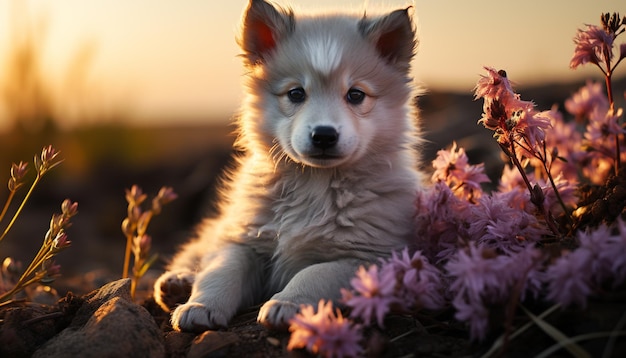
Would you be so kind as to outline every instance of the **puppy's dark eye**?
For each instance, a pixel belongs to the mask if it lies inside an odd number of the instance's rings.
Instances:
[[[361,104],[364,100],[366,95],[363,91],[357,89],[351,88],[348,92],[346,96],[346,99],[348,103],[355,105]]]
[[[287,93],[287,95],[289,99],[292,103],[300,103],[304,102],[306,98],[306,94],[303,88],[300,87],[289,90]]]

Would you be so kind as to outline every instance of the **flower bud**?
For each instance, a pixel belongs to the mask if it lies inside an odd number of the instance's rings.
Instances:
[[[71,242],[68,238],[66,233],[62,230],[61,230],[54,239],[53,241],[52,248],[55,250],[60,250],[66,248],[70,246]]]
[[[20,163],[18,164],[13,163],[10,172],[13,179],[18,182],[24,177],[28,170],[27,167],[27,163],[20,161]]]
[[[151,237],[147,235],[142,235],[140,236],[135,236],[133,239],[133,251],[134,255],[138,258],[145,258],[149,252],[151,247]]]
[[[133,233],[134,229],[131,221],[129,218],[125,218],[122,222],[121,228],[123,233],[127,236],[129,236],[133,235]]]
[[[543,205],[545,198],[543,191],[539,185],[535,184],[532,189],[531,193],[531,197],[530,199],[533,204],[539,207]]]
[[[78,213],[77,208],[78,208],[78,204],[77,202],[73,202],[73,204],[70,199],[66,199],[61,203],[61,208],[63,215],[69,218],[74,216]]]
[[[137,222],[137,231],[138,235],[144,235],[146,232],[149,224],[152,217],[152,212],[148,211],[142,214]]]
[[[147,195],[143,194],[142,190],[139,186],[135,185],[133,185],[130,190],[126,189],[126,199],[128,203],[133,205],[136,206],[140,205],[147,197]]]

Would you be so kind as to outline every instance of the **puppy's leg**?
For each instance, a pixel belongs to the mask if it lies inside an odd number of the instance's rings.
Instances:
[[[191,293],[192,285],[195,279],[195,274],[187,270],[183,270],[179,271],[176,270],[172,271],[168,271],[160,276],[155,283],[154,288],[154,298],[164,311],[168,312],[172,310],[176,305],[187,301]]]
[[[192,284],[194,283],[196,269],[199,265],[206,245],[203,241],[199,240],[190,243],[185,246],[183,250],[176,255],[170,265],[168,265],[167,271],[158,278],[154,285],[154,299],[167,313],[177,305],[187,301],[191,293]]]
[[[365,263],[360,260],[342,260],[312,265],[298,272],[289,282],[283,290],[275,295],[261,307],[258,317],[258,322],[268,327],[276,329],[288,329],[289,321],[299,310],[301,304],[317,305],[320,299],[327,299],[336,302],[341,298],[340,288],[349,288],[350,279],[354,277],[358,267]]]
[[[215,254],[209,261],[204,264],[204,269],[197,274],[192,288],[192,292],[188,302],[177,307],[172,314],[171,322],[173,327],[178,330],[198,332],[221,327],[226,327],[228,322],[242,306],[250,305],[261,298],[263,294],[262,284],[263,280],[265,263],[262,258],[249,247],[237,244],[230,244]]]

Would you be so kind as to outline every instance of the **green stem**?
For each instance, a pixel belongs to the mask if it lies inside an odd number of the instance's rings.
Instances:
[[[21,203],[15,214],[13,215],[12,219],[9,223],[0,237],[0,242],[3,240],[10,230],[14,224],[17,218],[20,214],[35,188],[41,178],[40,174],[38,174],[32,184],[29,190],[24,198]]]

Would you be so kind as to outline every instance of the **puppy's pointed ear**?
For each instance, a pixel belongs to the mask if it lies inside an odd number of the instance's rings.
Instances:
[[[401,10],[396,10],[385,16],[375,19],[369,19],[365,17],[359,22],[359,28],[364,37],[374,44],[380,55],[390,63],[402,70],[407,71],[410,66],[410,62],[415,52],[417,42],[409,8]]]
[[[293,12],[278,8],[263,0],[250,0],[249,6],[244,14],[242,33],[239,39],[239,44],[244,52],[243,56],[247,65],[251,65],[262,63],[272,51],[276,48],[277,44],[292,32],[294,28],[294,19]]]

